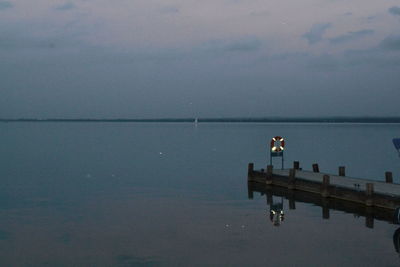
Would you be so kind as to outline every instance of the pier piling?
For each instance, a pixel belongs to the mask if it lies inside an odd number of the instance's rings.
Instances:
[[[313,171],[313,172],[318,173],[319,171],[319,167],[317,163],[316,163],[312,165]]]
[[[321,186],[321,195],[324,197],[329,197],[329,190],[330,180],[330,176],[328,175],[324,175],[323,178],[323,182]]]
[[[288,201],[289,199],[289,209],[294,210],[296,209],[295,201],[295,197],[293,191],[289,194]]]
[[[254,167],[254,163],[249,163],[248,166],[248,180],[251,180],[252,176],[253,178]]]
[[[273,165],[269,165],[267,166],[266,177],[266,184],[272,184],[273,169]]]
[[[293,169],[297,169],[296,170],[300,169],[300,165],[299,161],[294,161],[293,164]]]
[[[328,219],[330,218],[330,214],[329,203],[327,199],[322,199],[321,203],[322,209],[322,218],[324,219]]]
[[[372,228],[370,229],[374,228],[374,211],[373,213],[374,209],[371,207],[366,207],[365,212],[365,226],[368,228]]]
[[[385,172],[385,179],[386,183],[393,183],[393,179],[392,172]]]
[[[372,183],[366,183],[366,206],[373,206],[373,200],[374,188],[374,184]]]
[[[266,195],[267,203],[267,205],[271,205],[273,201],[273,194],[270,192],[269,191]]]
[[[296,170],[294,169],[290,169],[289,172],[288,187],[289,190],[291,190],[295,189],[295,174]]]
[[[339,166],[339,176],[345,176],[345,166]]]

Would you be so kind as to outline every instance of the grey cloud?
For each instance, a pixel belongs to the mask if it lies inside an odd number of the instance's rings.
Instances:
[[[14,6],[11,2],[7,1],[0,1],[0,10],[3,10],[8,8],[12,8]]]
[[[90,61],[105,62],[116,64],[131,64],[135,62],[147,63],[152,62],[157,64],[162,63],[169,64],[175,62],[182,62],[186,60],[192,61],[194,59],[197,61],[203,61],[216,60],[219,58],[223,58],[228,53],[234,53],[238,54],[251,53],[258,51],[262,47],[262,42],[261,40],[251,37],[234,40],[212,40],[189,49],[181,48],[157,50],[153,50],[149,49],[140,51],[122,52],[111,51],[107,49],[95,48],[91,47],[85,50],[84,57],[90,58]]]
[[[368,49],[362,50],[348,50],[343,54],[339,56],[335,56],[326,54],[318,56],[310,56],[307,60],[307,66],[311,69],[318,71],[330,71],[328,72],[336,71],[340,71],[349,70],[355,68],[370,68],[391,69],[399,69],[400,63],[400,56],[393,55],[389,55],[380,49],[376,47]]]
[[[308,56],[307,63],[309,68],[321,71],[334,71],[347,70],[355,67],[362,68],[370,67],[368,68],[395,69],[399,69],[400,63],[400,54],[396,52],[400,51],[400,36],[390,36],[386,38],[377,46],[366,49],[356,50],[355,49],[347,50],[341,55],[336,55],[336,56],[328,54],[316,56]]]
[[[250,13],[250,16],[261,17],[270,15],[270,12],[269,12],[265,10],[263,11],[254,11]]]
[[[386,38],[380,43],[380,48],[384,49],[385,50],[400,50],[400,36],[390,36]]]
[[[161,13],[166,14],[174,14],[179,13],[179,8],[175,6],[165,6],[161,8],[160,11]]]
[[[229,4],[238,4],[243,2],[243,0],[226,0],[225,2]]]
[[[307,39],[309,44],[314,44],[321,41],[323,36],[327,29],[331,27],[331,24],[329,23],[322,23],[320,24],[315,24],[311,27],[310,31],[304,34],[303,37]]]
[[[71,2],[67,2],[62,5],[56,7],[55,9],[60,11],[64,11],[74,9],[76,6]]]
[[[0,54],[7,54],[11,52],[15,52],[17,53],[22,50],[31,52],[35,51],[44,50],[44,51],[56,49],[70,49],[82,45],[81,36],[83,36],[85,32],[81,29],[79,29],[81,32],[73,30],[67,29],[61,32],[54,32],[51,27],[47,31],[48,35],[39,35],[35,34],[37,28],[41,27],[43,33],[45,30],[42,26],[31,23],[30,27],[30,31],[26,31],[26,23],[20,22],[3,28],[0,24]]]
[[[243,40],[231,43],[225,46],[224,49],[227,51],[254,51],[259,49],[261,45],[261,43],[258,39],[254,39],[252,40]]]
[[[11,39],[10,37],[2,38],[0,41],[0,53],[5,50],[10,51],[10,50],[31,49],[50,49],[55,48],[56,45],[54,41],[48,40],[42,40],[32,39],[27,37],[17,36],[11,36]]]
[[[369,23],[373,22],[373,20],[374,20],[378,17],[374,16],[369,16],[364,19]]]
[[[374,31],[370,29],[366,29],[362,30],[353,32],[349,32],[346,34],[341,35],[334,38],[329,39],[331,44],[337,44],[345,42],[354,40],[359,39],[365,36],[370,35],[374,33]]]
[[[236,40],[226,41],[228,40],[213,40],[202,45],[201,50],[204,50],[210,52],[250,52],[255,51],[261,48],[261,46],[262,42],[258,39],[254,37],[247,37],[249,38],[244,38]]]
[[[392,7],[388,9],[389,13],[393,14],[394,15],[399,15],[400,17],[400,7],[392,6],[394,7]]]
[[[362,50],[349,50],[344,53],[342,60],[345,65],[342,67],[349,67],[356,66],[365,67],[365,66],[381,68],[383,70],[384,68],[395,69],[399,69],[400,63],[400,55],[394,55],[383,50],[379,47],[373,47],[373,48]]]
[[[168,49],[160,51],[148,51],[133,55],[125,55],[124,58],[134,58],[134,60],[148,61],[159,62],[170,62],[178,60],[191,59],[195,58],[198,59],[215,59],[224,56],[224,53],[250,53],[258,51],[262,46],[262,41],[254,37],[249,37],[235,40],[212,40],[197,46],[190,49],[179,48],[175,49]]]
[[[41,47],[43,46],[45,42],[43,42],[32,37],[25,33],[21,33],[21,31],[18,27],[14,26],[14,27],[4,29],[0,28],[0,53],[5,51],[8,52],[12,50],[17,50],[29,48],[34,48]]]
[[[134,52],[124,53],[100,51],[98,49],[90,48],[88,52],[88,56],[93,55],[93,58],[106,62],[123,63],[123,64],[135,62],[153,62],[162,63],[189,60],[213,60],[222,57],[227,53],[250,53],[258,51],[262,45],[262,41],[254,37],[245,38],[234,40],[213,40],[188,49],[182,48],[155,50],[148,49]]]

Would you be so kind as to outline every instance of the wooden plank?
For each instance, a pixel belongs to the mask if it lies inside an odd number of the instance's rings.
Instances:
[[[400,196],[400,184],[395,184],[359,178],[346,177],[321,173],[316,173],[308,171],[296,170],[296,178],[299,178],[311,181],[323,183],[323,175],[330,175],[330,184],[351,189],[365,191],[366,189],[366,184],[372,182],[374,185],[374,192],[384,194],[395,196]],[[282,170],[274,169],[273,172],[274,175],[286,176],[289,177],[289,169]]]
[[[268,185],[282,187],[295,191],[300,191],[318,194],[324,198],[334,198],[354,202],[363,205],[371,207],[387,208],[393,210],[400,207],[400,185],[378,181],[374,181],[365,179],[346,177],[335,175],[330,175],[323,173],[294,169],[275,170],[271,165],[267,167],[267,171],[253,171],[248,179],[252,182],[256,182],[264,185]]]

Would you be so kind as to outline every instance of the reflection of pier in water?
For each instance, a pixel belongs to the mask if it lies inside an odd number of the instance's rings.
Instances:
[[[263,185],[259,183],[248,182],[248,197],[252,200],[254,192],[259,192],[266,195],[268,205],[271,205],[273,196],[285,197],[289,201],[289,209],[296,209],[296,202],[310,203],[322,207],[322,218],[329,219],[330,215],[330,209],[351,213],[361,217],[365,217],[365,225],[369,228],[374,228],[374,219],[391,223],[396,223],[392,210],[372,207],[368,207],[364,205],[339,199],[328,198],[324,198],[317,194],[294,190],[292,190],[282,187],[267,185]]]
[[[277,225],[277,218],[279,218],[279,224],[283,219],[283,198],[287,199],[289,203],[289,209],[291,210],[296,209],[296,202],[307,203],[322,207],[322,219],[330,219],[330,209],[353,214],[360,217],[365,217],[365,226],[369,228],[374,228],[374,220],[385,221],[394,224],[399,224],[398,219],[394,217],[392,210],[365,206],[365,205],[338,199],[328,198],[324,198],[317,194],[307,192],[292,190],[282,187],[267,185],[263,185],[259,183],[248,182],[248,198],[253,199],[254,192],[258,192],[262,195],[266,194],[267,204],[270,208],[270,212],[275,209],[275,207],[280,205],[281,209],[279,213],[282,217],[276,217],[275,214],[270,213],[270,218],[274,225]],[[393,233],[393,241],[396,252],[400,254],[400,227]],[[273,202],[274,196],[282,198],[282,202],[277,204]]]

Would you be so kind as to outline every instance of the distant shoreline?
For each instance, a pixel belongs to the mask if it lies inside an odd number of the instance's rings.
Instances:
[[[221,122],[238,123],[400,123],[400,117],[338,117],[302,118],[292,118],[286,117],[288,118],[197,118],[197,123],[217,123]],[[18,119],[0,119],[0,122],[56,122],[110,122],[121,123],[138,122],[143,123],[150,122],[169,123],[173,122],[178,123],[194,123],[196,118],[165,118],[143,119],[128,119],[124,118],[112,119],[89,119],[85,118],[77,119],[48,118],[49,119],[24,118],[20,118]]]

